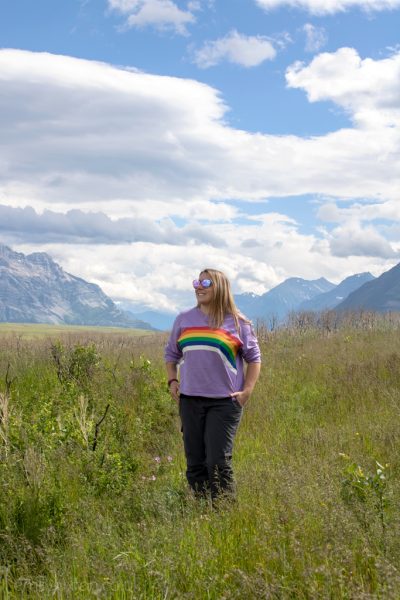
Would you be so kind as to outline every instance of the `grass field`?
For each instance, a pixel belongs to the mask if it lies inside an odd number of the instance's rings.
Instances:
[[[377,324],[372,327],[345,327],[329,332],[313,328],[260,332],[264,362],[260,380],[245,412],[236,442],[234,465],[238,487],[238,503],[215,508],[192,498],[185,483],[183,454],[177,408],[167,393],[162,361],[163,335],[132,337],[126,330],[117,335],[87,331],[60,337],[0,336],[0,598],[243,599],[400,599],[400,457],[400,337],[397,329]]]
[[[141,329],[132,329],[108,327],[102,327],[69,325],[36,324],[14,323],[0,323],[0,335],[13,335],[22,336],[26,338],[48,337],[51,336],[55,337],[64,336],[70,334],[88,334],[93,336],[97,334],[101,335],[106,333],[135,336],[152,335],[154,332]]]

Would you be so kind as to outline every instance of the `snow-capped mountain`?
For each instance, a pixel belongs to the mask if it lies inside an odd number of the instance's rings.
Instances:
[[[327,292],[335,288],[335,285],[324,278],[313,280],[308,280],[292,277],[284,281],[264,294],[259,296],[252,294],[241,294],[235,296],[235,300],[239,309],[248,317],[254,320],[275,318],[280,321],[287,317],[289,312],[296,310],[303,301],[308,300],[316,296]]]
[[[371,273],[367,272],[350,276],[345,279],[330,291],[318,295],[308,300],[304,301],[299,305],[298,310],[303,311],[320,311],[332,309],[338,305],[353,292],[359,288],[365,283],[375,279]]]

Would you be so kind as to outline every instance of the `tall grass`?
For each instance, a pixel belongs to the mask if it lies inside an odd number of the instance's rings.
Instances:
[[[362,327],[348,322],[339,327],[293,326],[279,331],[259,330],[263,353],[262,375],[244,416],[236,441],[234,462],[238,489],[238,503],[213,509],[206,501],[198,502],[188,493],[177,408],[166,390],[162,359],[163,335],[136,340],[120,333],[94,336],[87,332],[61,337],[58,341],[7,336],[0,340],[0,591],[3,598],[48,598],[231,599],[256,598],[297,599],[400,598],[399,448],[400,376],[400,342],[397,329],[378,322]]]

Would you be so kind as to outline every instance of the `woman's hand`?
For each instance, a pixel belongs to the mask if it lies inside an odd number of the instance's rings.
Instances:
[[[243,408],[249,399],[259,376],[260,372],[261,365],[258,361],[254,363],[249,363],[247,366],[244,384],[244,389],[241,391],[235,392],[231,394],[231,397],[236,399]]]
[[[177,381],[173,381],[170,383],[169,390],[172,396],[177,403],[179,403],[179,382]]]
[[[244,407],[248,400],[249,400],[251,393],[251,391],[245,389],[242,391],[240,391],[232,393],[231,396],[233,398],[239,403],[241,407]]]

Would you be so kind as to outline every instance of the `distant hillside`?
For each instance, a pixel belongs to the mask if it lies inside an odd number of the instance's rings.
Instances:
[[[396,311],[400,311],[400,263],[391,269],[372,281],[368,282],[352,293],[342,302],[337,307],[338,310],[351,310],[364,309],[382,312]]]
[[[0,244],[0,322],[45,323],[124,327],[146,329],[153,329],[148,323],[131,317],[128,313],[121,311],[109,297],[104,294],[100,287],[67,273],[46,253],[34,253],[27,256],[21,253],[15,252],[5,245]]]
[[[318,295],[308,300],[302,302],[299,306],[297,310],[302,311],[320,311],[333,309],[345,299],[354,291],[361,287],[365,283],[375,279],[371,273],[368,272],[354,275],[348,277],[330,291]]]
[[[143,320],[146,322],[151,324],[153,328],[162,331],[169,331],[172,327],[174,321],[178,313],[166,313],[159,311],[142,308],[142,309],[137,310],[137,308],[127,301],[123,300],[124,301],[118,301],[118,305],[122,310],[126,311],[135,318]],[[196,304],[194,300],[192,304]]]

